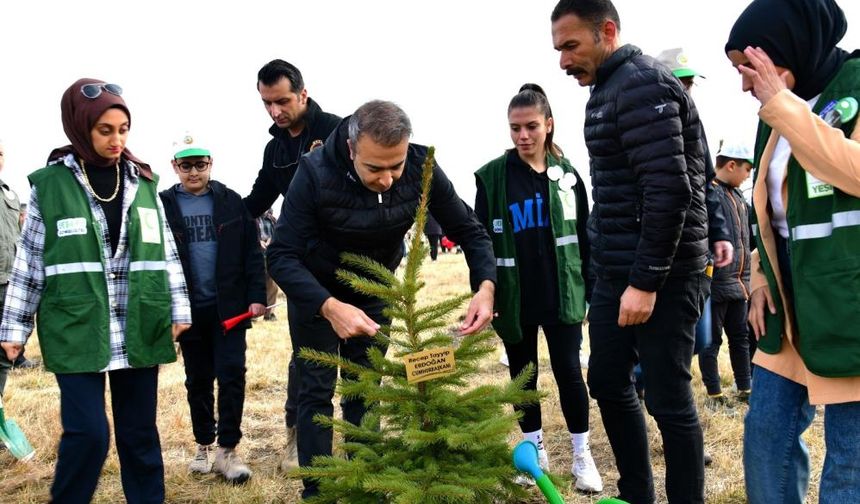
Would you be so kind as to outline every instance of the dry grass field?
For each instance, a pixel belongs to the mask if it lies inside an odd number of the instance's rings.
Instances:
[[[247,394],[243,426],[244,438],[239,448],[255,474],[246,486],[234,487],[222,483],[216,476],[191,477],[186,470],[195,448],[183,384],[184,372],[180,362],[162,367],[160,375],[159,424],[166,469],[167,502],[175,503],[298,503],[300,483],[285,477],[277,469],[284,442],[283,406],[286,390],[286,368],[290,347],[285,309],[279,308],[277,321],[256,323],[248,335],[248,355]],[[21,504],[47,502],[60,431],[57,384],[52,374],[36,371],[13,371],[7,386],[5,402],[8,415],[21,425],[37,452],[35,459],[27,464],[16,463],[5,450],[0,450],[0,502]],[[733,410],[711,411],[703,406],[704,389],[694,364],[694,386],[708,450],[715,461],[706,471],[706,502],[724,504],[744,502],[741,438],[744,407],[737,404]],[[591,405],[592,450],[605,484],[605,493],[599,496],[574,493],[570,483],[570,439],[563,421],[545,347],[541,350],[539,387],[549,395],[543,402],[544,431],[553,471],[566,479],[561,490],[568,504],[589,503],[613,495],[617,478],[610,448],[604,434],[596,404]],[[424,264],[424,275],[428,286],[423,294],[429,302],[467,289],[467,272],[462,255],[441,255],[437,262]],[[112,447],[94,501],[98,503],[123,503],[116,452]],[[820,415],[807,435],[814,469],[810,501],[817,502],[817,486],[823,453]],[[653,421],[649,418],[650,443],[659,502],[665,502],[663,491],[663,463],[660,435]],[[499,364],[497,356],[486,361],[480,379],[483,383],[508,380],[508,370]],[[730,389],[732,382],[724,344],[721,367],[725,389]],[[34,339],[26,350],[29,357],[40,357]],[[543,502],[538,491],[533,489],[531,503]],[[521,439],[519,432],[511,432],[511,446]]]

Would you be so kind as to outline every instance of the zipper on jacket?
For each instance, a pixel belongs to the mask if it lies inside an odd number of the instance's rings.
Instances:
[[[378,203],[381,205],[383,202],[383,197],[382,193],[379,193],[377,194],[378,198]]]
[[[737,225],[738,234],[741,239],[740,248],[739,246],[740,252],[738,255],[738,262],[737,279],[746,300],[748,300],[750,296],[743,282],[743,275],[745,260],[745,248],[742,242],[741,219],[740,220],[739,206],[733,194],[733,191],[727,188],[723,188],[726,190],[735,212],[735,217]]]

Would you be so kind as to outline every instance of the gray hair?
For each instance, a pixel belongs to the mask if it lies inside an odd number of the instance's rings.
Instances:
[[[376,143],[386,147],[395,146],[412,135],[412,128],[410,119],[402,109],[391,101],[373,100],[359,107],[350,118],[348,124],[348,132],[351,143],[354,149],[361,135],[367,135]]]

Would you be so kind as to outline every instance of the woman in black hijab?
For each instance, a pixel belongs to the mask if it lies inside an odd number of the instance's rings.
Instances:
[[[815,417],[815,406],[823,404],[826,452],[819,492],[820,503],[860,502],[860,331],[860,312],[857,308],[860,280],[860,129],[856,128],[860,81],[860,59],[836,46],[848,27],[843,13],[833,0],[754,0],[736,21],[724,50],[741,75],[743,91],[752,93],[761,103],[753,198],[757,248],[753,254],[749,319],[758,340],[749,411],[745,419],[744,460],[746,491],[750,503],[800,503],[806,500],[809,477],[809,454],[801,436]]]
[[[0,326],[0,345],[11,361],[17,355],[36,325],[45,368],[55,374],[60,392],[61,435],[51,496],[56,503],[85,503],[91,501],[109,448],[109,426],[105,410],[105,382],[110,381],[114,430],[124,492],[127,503],[156,503],[164,501],[164,470],[156,422],[158,365],[176,360],[173,339],[191,323],[189,302],[179,259],[157,195],[157,177],[125,147],[132,119],[119,86],[94,79],[79,79],[66,90],[60,103],[64,130],[71,144],[52,151],[47,166],[30,174],[31,198],[6,296],[4,317]]]

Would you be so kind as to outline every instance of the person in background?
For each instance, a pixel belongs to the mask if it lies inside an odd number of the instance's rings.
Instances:
[[[165,500],[163,459],[156,421],[159,365],[177,360],[173,341],[191,325],[190,306],[180,260],[157,193],[158,176],[126,148],[132,117],[121,95],[120,86],[95,79],[79,79],[64,92],[61,101],[62,126],[71,144],[51,151],[47,166],[30,174],[31,192],[27,215],[6,294],[4,315],[0,329],[0,344],[10,361],[16,358],[36,325],[45,369],[54,373],[59,387],[62,430],[51,494],[53,503],[84,503],[92,500],[108,451],[109,426],[106,414],[105,381],[110,380],[111,405],[122,486],[126,501],[131,504],[161,502]]]
[[[436,261],[438,254],[441,239],[444,234],[442,228],[432,215],[428,214],[428,215],[424,231],[425,236],[428,241],[430,251],[429,252],[432,261]]]
[[[264,106],[273,123],[269,130],[273,138],[266,144],[262,166],[249,194],[243,200],[251,216],[257,218],[263,215],[281,195],[285,196],[298,167],[299,160],[301,156],[321,146],[340,121],[340,117],[324,111],[308,94],[301,71],[290,63],[280,59],[274,59],[258,70],[256,86]],[[298,466],[297,444],[297,408],[296,401],[300,379],[296,365],[296,346],[293,340],[293,350],[288,367],[287,397],[285,403],[286,448],[280,467],[284,472]]]
[[[536,371],[525,387],[536,391],[538,378],[538,329],[542,328],[548,347],[562,410],[570,437],[572,452],[571,472],[577,489],[590,492],[602,492],[602,480],[591,455],[589,444],[589,399],[579,360],[587,293],[586,284],[590,245],[585,227],[588,219],[588,198],[584,183],[553,141],[554,121],[550,105],[542,87],[526,83],[510,101],[507,114],[513,148],[476,171],[477,190],[475,212],[493,240],[498,279],[493,326],[503,342],[511,378],[515,379],[530,363]],[[537,445],[540,465],[549,470],[548,454],[544,446],[540,403],[516,408],[524,414],[519,423],[525,439]]]
[[[717,154],[716,177],[711,183],[719,197],[724,214],[728,216],[733,239],[734,258],[731,264],[715,268],[711,289],[712,319],[711,324],[712,343],[699,353],[699,366],[708,396],[706,403],[712,406],[727,405],[729,401],[722,391],[718,366],[718,358],[724,328],[728,341],[730,358],[739,400],[748,401],[751,385],[750,357],[748,341],[747,319],[749,290],[750,261],[749,208],[739,188],[750,175],[753,164],[753,150],[741,142],[723,142]]]
[[[236,448],[242,437],[241,425],[245,398],[246,350],[246,330],[252,325],[249,319],[226,332],[220,322],[250,311],[255,317],[265,314],[265,273],[255,222],[248,213],[239,195],[211,177],[213,161],[210,150],[187,132],[174,146],[173,169],[181,182],[159,193],[177,245],[186,280],[190,290],[193,326],[179,338],[185,368],[187,397],[197,451],[189,467],[190,473],[206,474],[212,470],[231,483],[245,483],[253,473],[240,457]],[[217,403],[213,392],[216,379],[218,384]],[[214,450],[214,461],[209,459]]]
[[[259,241],[260,245],[265,257],[265,252],[273,239],[276,220],[271,207],[264,214],[256,219]],[[277,297],[279,290],[277,285],[268,273],[268,267],[265,260],[266,270],[266,305],[271,306],[277,303]],[[277,318],[273,309],[267,309],[264,319],[266,321],[273,321]]]
[[[20,202],[16,193],[4,182],[0,179],[0,187],[5,204],[0,207],[0,299],[4,299],[15,256],[15,246],[19,233]],[[13,367],[13,362],[7,359],[5,352],[0,352],[0,396],[3,395],[9,371]],[[0,173],[5,165],[5,148],[1,139],[0,142]],[[0,303],[0,315],[2,315],[3,307]]]
[[[5,203],[0,211],[0,253],[0,316],[3,311],[3,301],[14,261],[16,245],[26,214],[26,204],[21,202],[15,192],[4,182],[0,179],[0,185]],[[4,391],[8,373],[10,369],[32,369],[40,366],[37,361],[26,358],[23,347],[17,358],[12,362],[8,362],[0,351],[0,397]],[[5,165],[5,147],[0,139],[0,173]]]
[[[811,464],[803,437],[814,419],[817,405],[823,406],[824,460],[819,489],[820,504],[860,502],[860,313],[857,309],[857,293],[860,288],[860,191],[860,130],[857,126],[857,101],[860,96],[860,51],[848,52],[836,46],[848,30],[845,15],[834,0],[754,0],[741,14],[730,31],[724,52],[740,74],[742,89],[761,102],[759,130],[756,143],[753,209],[757,245],[751,264],[749,319],[758,340],[749,409],[744,422],[744,467],[747,498],[751,504],[806,502]]]

